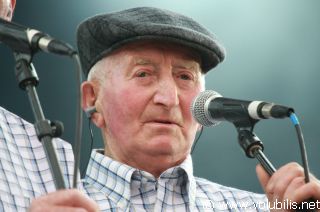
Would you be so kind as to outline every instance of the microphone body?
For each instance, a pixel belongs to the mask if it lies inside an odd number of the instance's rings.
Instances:
[[[71,56],[76,53],[70,45],[61,41],[52,38],[46,34],[34,29],[31,29],[5,20],[0,18],[0,41],[4,43],[10,47],[13,51],[21,53],[33,54],[39,50],[50,53],[58,54],[63,55],[69,55]]]
[[[211,90],[207,90],[200,93],[194,100],[191,106],[191,111],[194,117],[201,125],[206,126],[212,126],[217,124],[221,121],[228,121],[233,123],[238,126],[243,125],[248,125],[256,122],[261,119],[276,118],[284,118],[290,116],[294,109],[288,107],[271,103],[260,101],[250,101],[227,98],[222,97],[219,93]]]

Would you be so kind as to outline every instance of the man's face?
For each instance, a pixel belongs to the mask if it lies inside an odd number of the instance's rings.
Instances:
[[[100,64],[105,70],[109,69],[103,84],[99,89],[96,105],[105,122],[102,128],[104,134],[106,149],[106,154],[120,161],[139,168],[140,164],[150,162],[154,159],[163,164],[178,163],[185,159],[189,152],[199,125],[193,119],[190,110],[190,104],[194,98],[204,87],[200,68],[195,56],[190,54],[190,49],[167,44],[156,44],[149,42],[134,45],[130,45],[104,60]]]

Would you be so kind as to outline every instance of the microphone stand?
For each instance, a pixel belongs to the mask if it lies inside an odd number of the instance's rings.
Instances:
[[[19,87],[27,92],[28,96],[33,112],[35,119],[35,124],[34,124],[37,135],[44,147],[46,155],[49,161],[49,165],[53,178],[55,185],[57,190],[66,188],[66,187],[62,173],[61,168],[58,161],[56,152],[54,146],[52,142],[52,138],[61,136],[63,130],[63,126],[61,122],[52,122],[46,119],[45,118],[38,96],[36,88],[39,82],[39,79],[32,63],[31,62],[32,57],[30,54],[22,53],[15,52],[14,55],[16,63],[15,66],[15,74],[17,79],[19,83]]]
[[[255,122],[253,123],[250,119],[250,124],[242,122],[241,124],[246,127],[242,127],[241,128],[240,123],[235,123],[238,133],[238,142],[244,151],[247,157],[252,158],[256,158],[260,163],[265,170],[271,177],[276,170],[276,169],[268,159],[263,152],[264,147],[263,144],[259,138],[252,132]],[[295,211],[300,212],[310,211],[314,211],[316,210],[310,209],[306,209],[303,207],[303,203],[300,203],[295,210]],[[309,203],[311,202],[315,202],[312,198],[305,201]]]

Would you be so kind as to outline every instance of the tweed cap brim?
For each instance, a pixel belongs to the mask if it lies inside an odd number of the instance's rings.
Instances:
[[[154,40],[172,42],[194,49],[201,56],[201,67],[204,74],[213,68],[224,59],[225,55],[224,48],[219,44],[214,35],[198,23],[192,19],[183,15],[166,10],[148,7],[140,7],[121,11],[94,16],[86,20],[79,25],[77,32],[77,39],[78,49],[85,76],[87,77],[90,70],[94,64],[110,53],[128,43],[145,40]]]

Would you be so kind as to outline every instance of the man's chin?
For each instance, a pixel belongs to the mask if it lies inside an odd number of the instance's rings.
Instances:
[[[182,146],[186,144],[184,143],[175,139],[172,139],[172,137],[162,136],[155,138],[148,141],[146,145],[147,146],[142,147],[143,149],[143,151],[148,151],[150,155],[159,156],[163,156],[174,157],[182,153],[185,148]]]

